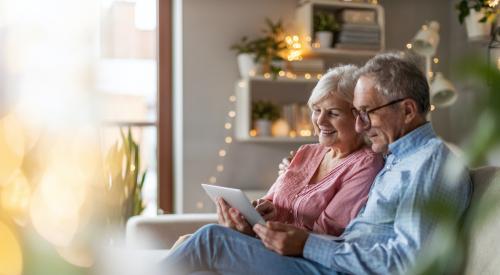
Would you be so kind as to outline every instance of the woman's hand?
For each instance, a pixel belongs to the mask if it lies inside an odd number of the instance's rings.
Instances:
[[[255,236],[252,227],[250,225],[237,209],[230,207],[224,199],[220,198],[217,201],[217,206],[218,224],[231,228],[240,232],[251,236]]]
[[[263,199],[259,199],[252,202],[252,204],[258,213],[263,217],[265,221],[273,220],[276,216],[277,211],[275,206],[274,205],[270,200]]]
[[[292,256],[300,256],[303,254],[303,250],[309,234],[308,232],[304,230],[291,225],[284,224],[276,222],[267,222],[265,226],[260,224],[254,225],[254,230],[268,249],[272,250],[281,255]]]
[[[294,151],[290,151],[290,153],[288,157],[287,158],[283,158],[281,162],[278,167],[279,169],[278,173],[280,177],[283,173],[285,173],[289,166],[291,161],[293,158],[295,153]]]

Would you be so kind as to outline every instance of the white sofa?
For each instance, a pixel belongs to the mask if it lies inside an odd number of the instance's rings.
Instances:
[[[131,218],[127,224],[127,229],[126,238],[128,247],[136,249],[150,249],[165,250],[172,246],[179,236],[191,233],[203,225],[217,222],[216,214],[186,214],[178,215],[174,214],[172,215],[163,215],[155,217],[145,217],[139,216]],[[473,237],[473,241],[465,274],[500,274],[500,268],[500,221],[500,206],[494,214],[495,218],[491,219],[486,223],[475,228],[476,231]],[[483,198],[485,194],[493,192],[500,194],[500,167],[484,167],[471,170],[471,177],[473,182],[474,192],[471,204],[476,204]]]

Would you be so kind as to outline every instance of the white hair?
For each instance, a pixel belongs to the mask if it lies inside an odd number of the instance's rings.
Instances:
[[[323,75],[314,88],[308,101],[308,105],[311,109],[313,105],[314,105],[320,102],[329,96],[333,94],[339,95],[348,102],[352,104],[354,95],[354,89],[358,78],[356,72],[358,69],[358,67],[354,65],[340,65],[330,69],[325,75]]]

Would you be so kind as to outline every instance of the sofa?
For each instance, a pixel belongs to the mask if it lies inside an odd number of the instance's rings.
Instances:
[[[171,247],[180,235],[192,233],[205,224],[218,222],[216,214],[171,214],[152,217],[137,216],[130,219],[127,224],[126,235],[126,239],[127,247],[131,249],[150,250],[154,250],[160,253],[166,253],[167,249]],[[500,207],[497,207],[493,214],[494,216],[486,222],[474,227],[474,234],[472,238],[472,244],[468,258],[468,263],[464,271],[465,274],[500,274]],[[470,170],[474,190],[471,205],[476,204],[485,198],[486,194],[496,194],[500,195],[500,167],[494,167],[490,166]]]

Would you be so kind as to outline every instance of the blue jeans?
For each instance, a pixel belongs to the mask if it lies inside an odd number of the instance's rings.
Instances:
[[[203,227],[199,230],[166,258],[163,263],[166,268],[170,271],[175,270],[175,274],[188,274],[196,271],[205,270],[210,270],[222,274],[256,274],[260,275],[271,274],[337,274],[333,271],[328,269],[320,264],[303,258],[282,256],[266,248],[260,240],[240,233],[236,231],[222,226],[211,224]]]

